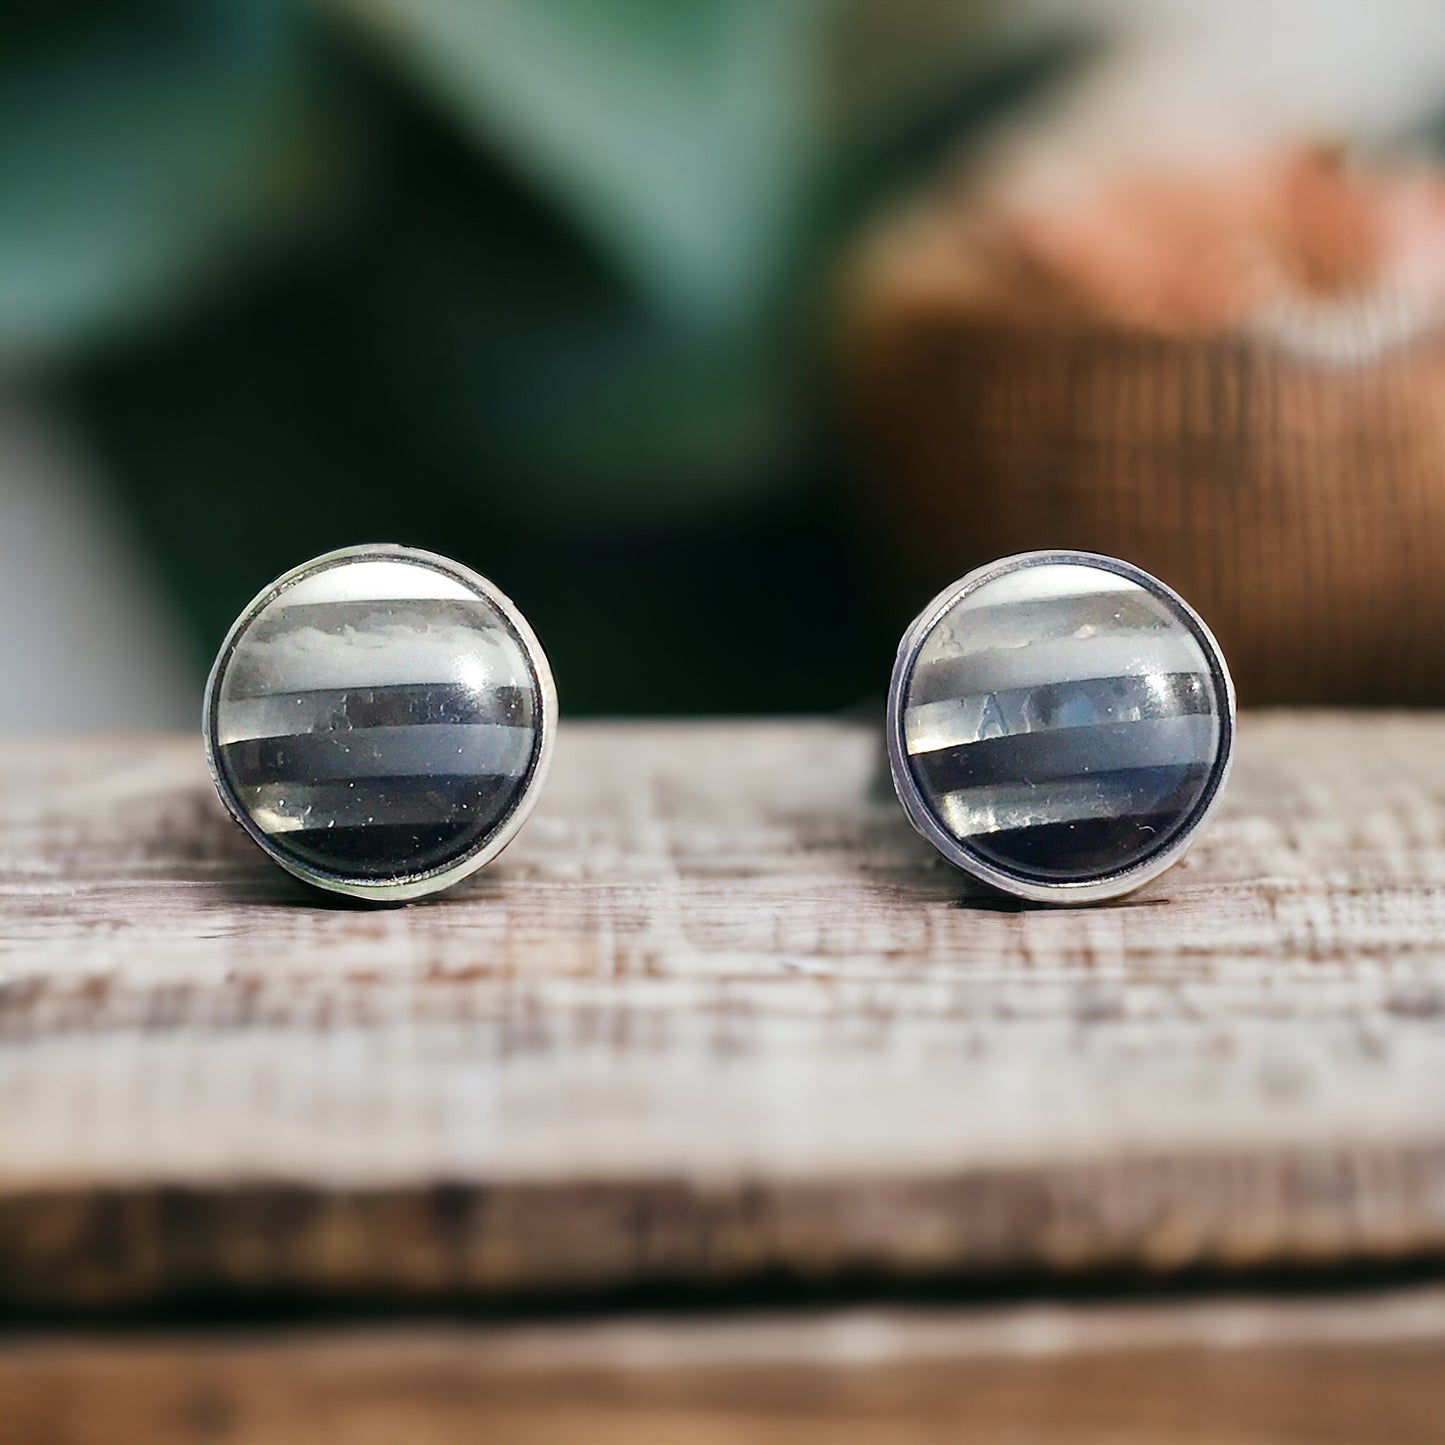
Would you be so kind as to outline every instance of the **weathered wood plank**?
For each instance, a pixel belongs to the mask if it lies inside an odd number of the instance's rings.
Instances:
[[[1445,718],[1430,716],[1273,714],[1245,719],[1236,776],[1221,816],[1185,862],[1125,904],[1085,911],[1012,910],[968,894],[873,787],[877,742],[869,729],[829,724],[582,726],[564,730],[547,798],[518,843],[492,870],[437,901],[394,911],[335,906],[275,871],[220,812],[193,741],[7,745],[0,753],[0,1299],[11,1304],[126,1303],[214,1287],[378,1294],[488,1293],[865,1273],[916,1278],[1007,1270],[1311,1264],[1445,1253]]]
[[[0,1431],[6,1440],[57,1445],[190,1445],[221,1439],[240,1445],[501,1440],[542,1445],[613,1445],[684,1440],[702,1445],[830,1445],[839,1440],[874,1445],[963,1439],[1001,1445],[1145,1445],[1435,1445],[1445,1416],[1445,1295],[1424,1292],[1286,1302],[1219,1301],[1174,1305],[744,1316],[719,1321],[682,1317],[492,1328],[360,1328],[282,1333],[11,1338],[0,1355]]]

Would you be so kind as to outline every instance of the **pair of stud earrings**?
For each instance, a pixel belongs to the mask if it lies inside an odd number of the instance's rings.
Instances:
[[[208,762],[221,798],[242,828],[284,869],[325,890],[376,901],[405,901],[444,889],[485,865],[513,839],[536,803],[550,762],[557,721],[557,693],[543,648],[515,605],[485,578],[439,555],[396,546],[368,546],[328,553],[281,576],[246,607],[224,642],[207,684],[204,723]],[[904,635],[893,670],[887,712],[888,751],[895,790],[913,826],[950,862],[996,889],[1032,901],[1075,904],[1117,897],[1148,881],[1177,859],[1218,801],[1229,770],[1236,722],[1232,684],[1219,647],[1201,619],[1168,586],[1128,563],[1087,553],[1048,551],[1013,556],[970,573],[934,598]]]

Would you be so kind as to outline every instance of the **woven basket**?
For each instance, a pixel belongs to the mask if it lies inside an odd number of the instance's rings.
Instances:
[[[913,605],[982,560],[1033,547],[1068,546],[1116,555],[1143,566],[1179,590],[1217,632],[1245,703],[1445,703],[1445,346],[1430,328],[1404,326],[1411,339],[1372,340],[1358,357],[1323,356],[1272,337],[1236,304],[1219,326],[1119,322],[1041,287],[1020,306],[1017,267],[1005,277],[995,244],[983,265],[964,225],[954,253],[968,284],[940,284],[936,235],[909,266],[910,234],[892,240],[886,265],[864,270],[851,352],[857,411],[871,466],[863,505],[893,587]]]

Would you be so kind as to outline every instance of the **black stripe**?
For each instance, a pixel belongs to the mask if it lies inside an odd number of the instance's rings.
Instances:
[[[431,820],[465,813],[519,786],[521,779],[467,775],[408,775],[369,777],[350,783],[334,780],[319,784],[294,780],[279,783],[237,785],[238,796],[253,814],[270,806],[274,812],[293,815],[304,805],[310,806],[321,827],[341,814],[336,802],[344,802],[347,811],[385,814],[388,810],[403,806],[415,817]],[[257,787],[269,787],[275,796],[292,805],[264,803],[257,796]]]
[[[470,851],[470,838],[483,836],[471,824],[451,822],[433,825],[373,825],[368,827],[301,830],[272,836],[272,843],[310,868],[357,878],[382,880],[412,877],[456,861]]]
[[[273,701],[279,714],[289,705],[306,718],[321,717],[321,722],[306,729],[310,732],[359,729],[386,726],[423,726],[431,724],[497,723],[514,726],[532,726],[536,712],[533,689],[508,685],[481,691],[469,684],[442,682],[333,689],[298,690],[234,700],[255,703]]]
[[[1194,806],[1193,789],[1182,799],[1182,806],[1165,808],[1152,813],[1107,819],[1088,819],[978,835],[967,840],[970,850],[1015,876],[1042,882],[1079,881],[1112,873],[1123,864],[1135,865],[1154,855],[1169,842]]]
[[[360,827],[319,827],[270,835],[271,844],[306,865],[329,872],[372,879],[399,878],[422,873],[457,861],[483,842],[511,810],[521,793],[516,780],[506,779],[446,780],[438,798],[438,820],[434,823],[376,824]]]
[[[358,787],[371,785],[378,779],[390,776],[446,777],[446,773],[413,772],[399,764],[398,754],[404,751],[401,741],[382,742],[367,730],[327,732],[249,739],[223,745],[219,751],[221,765],[234,784],[295,783],[320,783],[356,780]],[[357,768],[358,757],[364,757],[370,736],[372,749],[386,748],[386,771],[366,772]],[[425,742],[425,729],[417,729],[418,742]],[[532,747],[535,753],[537,734],[533,732]],[[492,776],[478,771],[474,776]]]
[[[1194,714],[1187,718],[1117,723],[1002,736],[910,756],[909,762],[926,794],[935,796],[968,788],[1013,783],[1024,785],[1135,769],[1146,749],[1154,741],[1167,739],[1175,722],[1197,725]],[[1164,772],[1194,765],[1206,768],[1213,759],[1201,755],[1181,765],[1163,764]]]

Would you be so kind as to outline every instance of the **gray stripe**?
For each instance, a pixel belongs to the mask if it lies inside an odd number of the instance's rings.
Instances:
[[[1178,768],[1209,762],[1217,745],[1217,724],[1211,716],[1190,716],[988,739],[956,748],[922,754],[910,759],[910,766],[930,794],[939,795],[971,788],[1005,786],[1016,782],[1023,790],[1100,774]]]
[[[916,666],[907,692],[910,706],[969,697],[986,698],[989,694],[1077,680],[1204,671],[1203,654],[1192,633],[1177,629],[1163,633],[1142,631],[1067,639],[1012,648],[994,648],[965,657],[952,656]]]

